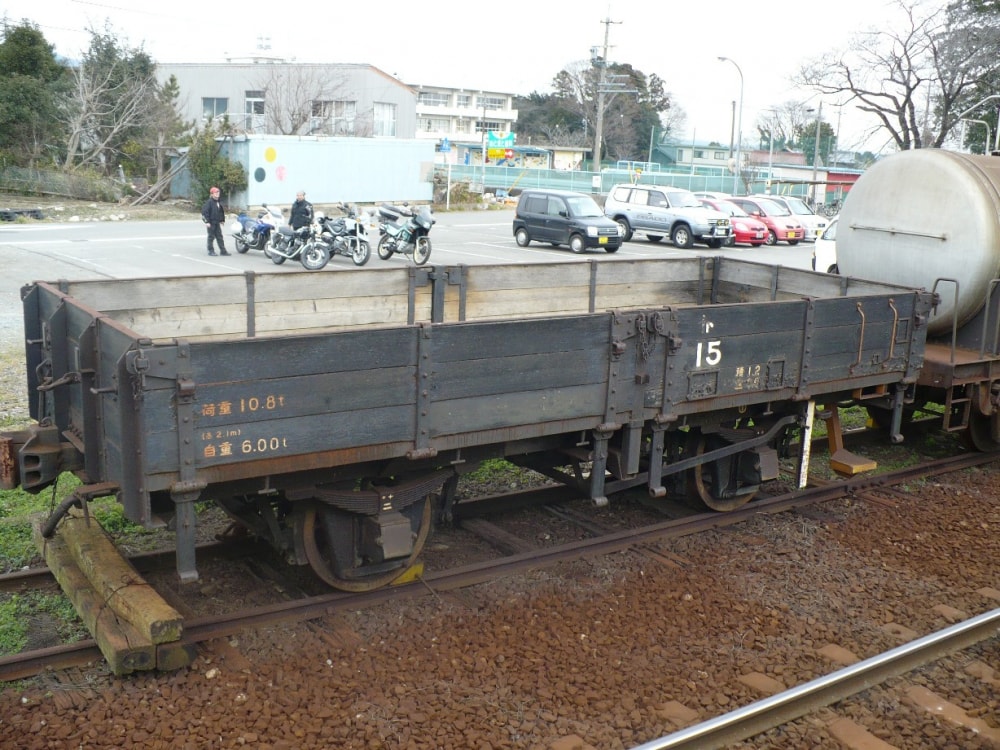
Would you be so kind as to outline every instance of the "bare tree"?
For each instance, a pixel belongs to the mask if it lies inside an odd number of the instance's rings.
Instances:
[[[84,166],[98,166],[105,170],[111,167],[108,162],[114,154],[112,148],[128,132],[144,124],[157,89],[154,75],[134,76],[127,60],[115,59],[108,66],[85,60],[72,70],[73,84],[62,110],[68,134],[68,141],[64,166],[68,169]]]
[[[790,100],[766,110],[758,117],[755,126],[759,135],[759,148],[770,148],[773,135],[773,145],[775,149],[796,148],[802,146],[796,142],[796,135],[805,130],[814,117],[812,111],[807,105],[800,101]]]
[[[324,105],[339,103],[346,106],[354,103],[345,101],[347,93],[344,79],[331,76],[329,68],[305,64],[263,66],[263,71],[254,84],[264,93],[263,111],[264,125],[268,133],[291,135],[308,133],[313,130],[314,121],[325,119],[331,115],[324,110]],[[372,135],[370,118],[358,117],[356,113],[348,113],[353,131],[349,134],[357,136]]]
[[[858,109],[873,116],[877,122],[870,133],[886,132],[899,150],[942,146],[957,122],[957,115],[968,102],[970,93],[984,77],[996,74],[998,63],[998,32],[969,9],[967,1],[958,0],[943,8],[937,3],[914,0],[896,0],[899,21],[888,24],[885,30],[873,30],[857,35],[847,51],[830,53],[804,66],[797,76],[797,82],[826,95],[844,97],[844,104],[854,102]]]
[[[660,114],[661,131],[664,135],[677,137],[677,135],[686,129],[687,123],[687,112],[677,104],[671,101],[671,106],[664,112]]]

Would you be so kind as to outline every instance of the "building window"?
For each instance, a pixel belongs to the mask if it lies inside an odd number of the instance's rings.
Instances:
[[[706,158],[704,150],[694,150],[693,154],[693,158],[698,159],[702,159]]]
[[[246,107],[245,112],[248,114],[264,114],[264,92],[257,90],[249,90],[245,92],[245,99]]]
[[[351,135],[355,133],[357,105],[356,101],[314,100],[312,104],[312,132],[321,132],[332,135]]]
[[[449,132],[450,128],[450,120],[447,118],[436,118],[422,117],[418,119],[418,129],[427,132]]]
[[[374,102],[374,135],[394,137],[396,134],[396,105],[391,103],[379,102]]]
[[[206,97],[202,99],[203,107],[203,116],[207,121],[225,115],[228,111],[228,98],[218,98]]]
[[[482,109],[501,110],[506,109],[507,98],[505,97],[481,95],[477,97],[477,109],[482,110]]]
[[[418,103],[422,105],[433,107],[446,107],[450,105],[450,97],[449,93],[422,91],[418,95]]]
[[[460,94],[456,94],[456,107],[463,108],[470,108],[472,105],[472,94]]]
[[[717,151],[713,153],[716,160],[726,160],[728,157],[728,153],[724,151]]]
[[[501,131],[505,130],[504,125],[501,121],[493,121],[480,119],[476,121],[475,132],[480,133],[487,131]]]
[[[244,110],[245,118],[245,122],[244,127],[249,131],[264,130],[264,120],[265,108],[264,91],[250,90],[245,92],[245,106]]]

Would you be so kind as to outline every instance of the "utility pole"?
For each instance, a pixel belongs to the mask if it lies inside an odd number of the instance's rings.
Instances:
[[[822,112],[823,102],[820,100],[816,121],[815,138],[811,187],[814,208],[822,205],[819,201],[817,195],[817,176],[819,161]],[[825,204],[826,187],[824,184],[823,197],[823,203]]]
[[[481,102],[483,110],[482,121],[482,194],[486,196],[486,175],[487,149],[488,129],[486,120],[487,112],[487,106],[485,93],[480,91]]]
[[[603,49],[603,56],[595,55],[596,48],[592,48],[592,63],[599,68],[599,78],[597,88],[597,116],[595,128],[595,139],[593,153],[593,171],[600,172],[601,168],[603,128],[604,120],[605,94],[609,92],[607,73],[610,25],[614,23],[620,24],[620,21],[613,21],[608,17],[602,22],[605,26],[605,31]]]

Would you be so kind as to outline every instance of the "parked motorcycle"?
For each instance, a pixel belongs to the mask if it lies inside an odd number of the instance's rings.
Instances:
[[[325,243],[319,239],[319,226],[313,223],[294,230],[287,226],[280,226],[271,234],[271,240],[264,249],[265,254],[271,259],[274,264],[279,265],[290,259],[298,259],[305,268],[312,271],[320,270],[326,266],[330,259],[330,253]]]
[[[357,210],[355,206],[348,206],[341,203],[338,207],[347,214],[336,218],[324,216],[321,212],[317,213],[316,218],[320,228],[319,239],[326,244],[331,256],[338,255],[350,257],[356,266],[363,266],[370,258],[371,250],[365,226],[359,219]]]
[[[429,259],[431,252],[431,241],[428,235],[431,228],[436,221],[429,205],[422,206],[415,210],[407,205],[395,205],[383,204],[379,209],[379,224],[380,238],[377,248],[378,256],[385,261],[395,254],[401,254],[412,258],[416,265],[423,265]]]
[[[278,211],[263,204],[262,209],[257,213],[257,218],[253,219],[244,212],[241,212],[231,225],[231,234],[234,238],[237,251],[242,254],[251,249],[258,250],[264,250],[270,239],[273,230],[284,222],[282,214]]]

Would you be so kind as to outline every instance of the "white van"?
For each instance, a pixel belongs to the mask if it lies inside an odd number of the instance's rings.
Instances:
[[[816,239],[813,250],[812,263],[813,270],[834,274],[839,274],[839,269],[837,264],[836,243],[836,231],[839,217],[834,217],[820,237]]]

